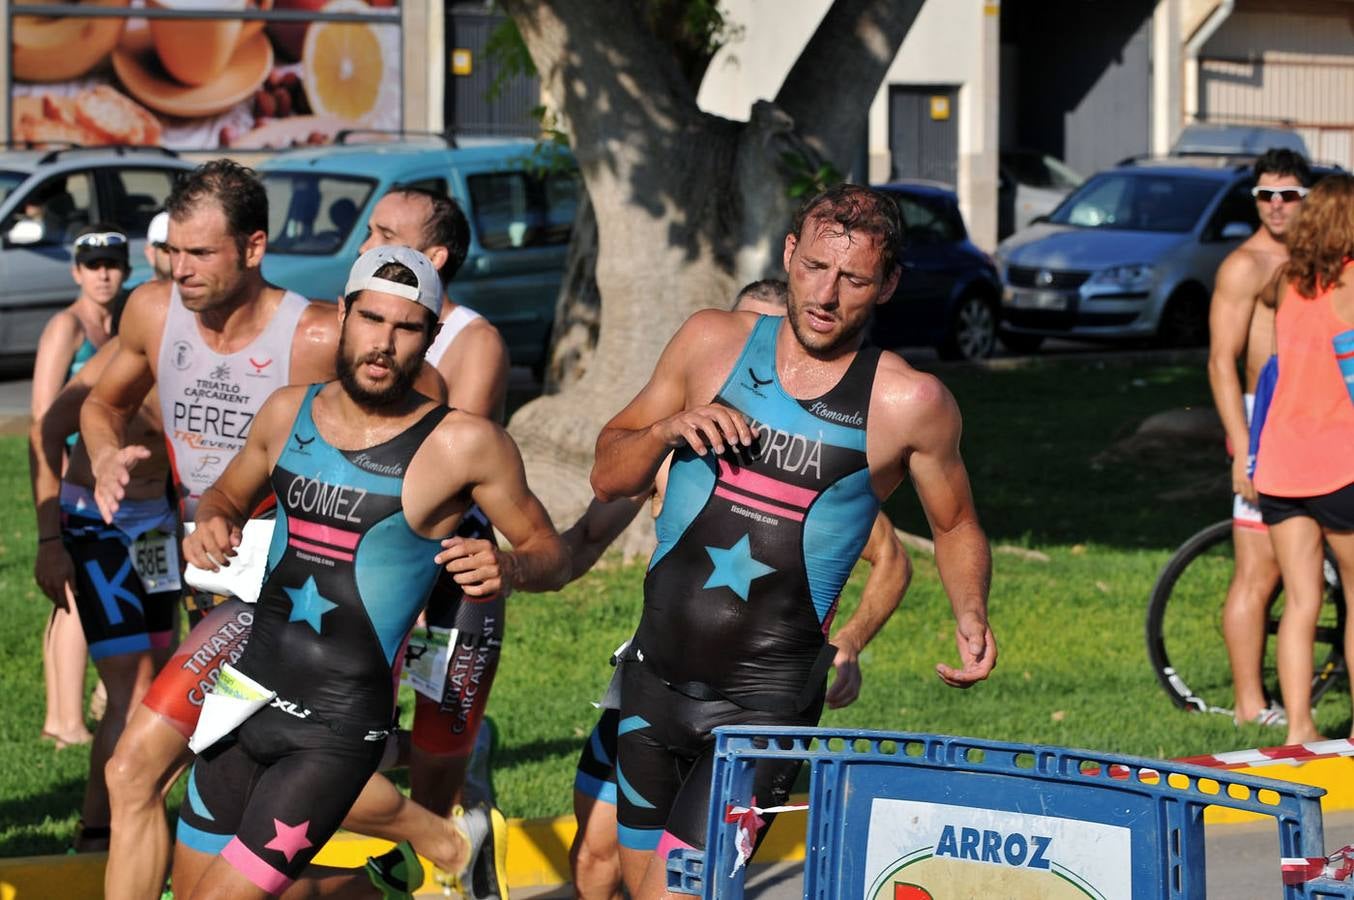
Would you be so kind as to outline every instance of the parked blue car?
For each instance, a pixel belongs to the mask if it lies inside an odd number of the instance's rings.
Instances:
[[[376,202],[395,184],[417,185],[444,191],[459,203],[471,223],[468,259],[448,288],[455,301],[483,314],[502,332],[513,364],[540,369],[547,359],[555,308],[581,187],[570,157],[563,150],[546,165],[527,140],[458,148],[439,138],[317,147],[281,152],[258,167],[270,199],[269,245],[263,271],[268,280],[314,299],[334,299],[341,295],[349,269],[367,232],[367,221]]]
[[[954,191],[944,186],[927,182],[909,181],[874,186],[898,202],[906,241],[900,284],[890,301],[878,308],[870,338],[881,347],[934,346],[943,359],[981,359],[992,355],[996,343],[1001,284],[997,268],[989,256],[970,242]]]

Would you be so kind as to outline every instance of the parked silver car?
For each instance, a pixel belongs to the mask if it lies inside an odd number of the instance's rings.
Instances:
[[[170,152],[157,148],[118,147],[12,151],[0,152],[0,286],[0,357],[15,360],[35,354],[40,333],[52,314],[75,299],[77,289],[71,277],[71,241],[80,227],[100,221],[118,225],[129,236],[132,271],[127,283],[134,284],[150,276],[144,256],[144,239],[148,222],[165,201],[177,173],[193,167]]]
[[[1153,339],[1170,346],[1206,344],[1208,306],[1217,265],[1259,225],[1250,190],[1253,183],[1250,164],[1227,158],[1200,157],[1133,161],[1092,176],[1048,217],[999,244],[996,256],[1003,275],[1002,340],[1017,351],[1032,351],[1049,335],[1083,339]]]

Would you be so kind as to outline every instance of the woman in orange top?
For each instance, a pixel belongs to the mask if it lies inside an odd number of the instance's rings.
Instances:
[[[1310,192],[1288,234],[1289,262],[1276,291],[1261,299],[1271,306],[1277,301],[1276,332],[1279,375],[1259,446],[1255,478],[1263,520],[1269,527],[1283,579],[1286,601],[1279,632],[1278,658],[1280,685],[1288,719],[1287,744],[1320,739],[1311,712],[1312,646],[1324,588],[1323,541],[1333,549],[1344,585],[1354,585],[1354,383],[1345,385],[1334,339],[1354,330],[1354,182],[1354,176],[1332,174],[1318,183]],[[1346,657],[1354,653],[1354,618],[1345,632]]]

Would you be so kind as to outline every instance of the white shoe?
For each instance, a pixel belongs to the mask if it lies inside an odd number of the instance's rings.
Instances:
[[[464,812],[463,822],[470,844],[469,863],[460,880],[461,891],[468,900],[507,900],[509,895],[506,869],[507,839],[506,820],[498,809],[487,804],[479,804]]]

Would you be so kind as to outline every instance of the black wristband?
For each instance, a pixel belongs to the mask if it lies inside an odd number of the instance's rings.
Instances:
[[[40,537],[36,543],[41,544],[61,540],[61,535],[54,535],[56,536]]]

